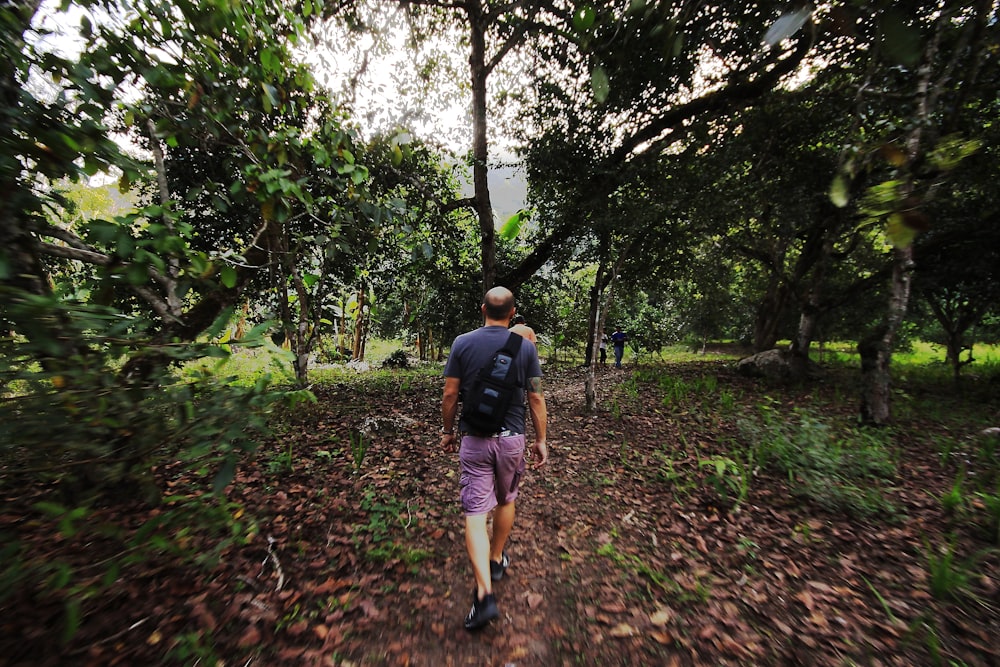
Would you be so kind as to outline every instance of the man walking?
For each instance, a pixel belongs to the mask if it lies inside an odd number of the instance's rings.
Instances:
[[[537,337],[535,332],[531,327],[526,324],[526,320],[522,314],[516,314],[512,321],[512,325],[509,330],[517,334],[530,341],[537,346]]]
[[[467,631],[481,628],[499,615],[491,583],[501,580],[510,560],[503,549],[513,527],[518,486],[525,469],[525,393],[535,435],[532,451],[534,470],[547,462],[546,428],[547,412],[541,385],[541,370],[535,345],[522,338],[510,372],[522,389],[517,390],[499,433],[476,433],[462,420],[458,425],[462,435],[459,443],[461,502],[465,517],[466,545],[475,576],[475,585],[472,607],[464,622]],[[509,336],[507,325],[515,311],[514,295],[505,287],[494,287],[485,294],[481,309],[485,319],[484,326],[459,336],[454,340],[444,371],[445,381],[442,404],[442,446],[453,448],[456,443],[455,429],[459,397],[472,383],[481,368],[489,363],[497,351],[503,348]],[[487,530],[487,514],[494,509],[492,536]]]
[[[615,368],[621,368],[625,344],[628,339],[628,335],[621,331],[620,326],[616,326],[614,331],[611,336],[611,341],[614,349],[615,361]]]

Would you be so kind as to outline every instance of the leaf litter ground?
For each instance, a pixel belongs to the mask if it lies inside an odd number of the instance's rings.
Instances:
[[[66,609],[57,595],[20,593],[4,602],[0,651],[9,665],[225,664],[230,665],[833,665],[1000,664],[1000,584],[997,555],[982,535],[948,519],[939,499],[952,485],[956,471],[931,444],[939,423],[913,417],[894,431],[899,476],[887,491],[897,516],[858,518],[824,510],[793,495],[786,478],[758,469],[748,481],[746,499],[736,507],[706,461],[728,458],[745,445],[734,423],[767,396],[776,411],[807,404],[831,417],[853,411],[832,382],[804,388],[764,387],[734,374],[731,358],[663,367],[660,371],[684,379],[717,378],[716,390],[694,397],[667,396],[656,382],[635,382],[629,370],[598,369],[600,410],[591,416],[582,410],[585,372],[577,367],[547,369],[550,464],[524,478],[516,525],[508,549],[513,564],[495,590],[502,616],[480,633],[468,634],[462,627],[473,589],[458,502],[457,454],[438,445],[440,378],[430,377],[318,387],[316,404],[279,417],[280,437],[242,467],[228,491],[226,510],[257,522],[249,543],[228,546],[199,567],[169,555],[140,559],[121,570],[107,592],[83,602],[80,630],[66,643],[59,641]],[[36,495],[6,498],[0,529],[29,545],[36,559],[76,564],[78,572],[121,550],[120,542],[90,534],[66,537],[44,522],[26,519]],[[929,555],[954,540],[954,552],[976,560],[956,598],[942,601],[930,595]],[[136,504],[102,507],[103,518],[137,527],[158,511]],[[211,553],[219,535],[191,531],[173,538],[195,552]],[[183,485],[184,478],[169,466],[159,471],[164,486]]]

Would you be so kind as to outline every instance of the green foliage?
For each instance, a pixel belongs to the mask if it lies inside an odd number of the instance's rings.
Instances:
[[[271,456],[267,462],[267,469],[270,474],[275,475],[280,475],[287,474],[293,471],[294,466],[293,443],[293,439],[289,438],[287,446]]]
[[[395,498],[378,494],[373,488],[367,488],[360,503],[360,509],[367,513],[368,520],[366,524],[357,527],[356,546],[364,551],[369,558],[381,562],[388,562],[397,559],[412,567],[434,555],[424,549],[415,549],[404,546],[403,540],[398,538],[398,531],[402,530],[404,534],[410,529],[411,521],[408,504],[404,504]]]
[[[209,664],[218,664],[219,660],[215,654],[210,633],[200,632],[185,632],[173,638],[173,643],[167,653],[168,657],[181,663],[194,665],[202,663]]]
[[[755,467],[753,451],[748,449],[745,459],[735,459],[728,457],[720,456],[698,460],[699,468],[709,468],[708,481],[725,503],[731,504],[731,508],[737,508],[747,499]]]
[[[693,378],[686,378],[664,373],[654,368],[636,370],[634,376],[637,381],[654,382],[663,393],[662,404],[665,408],[674,409],[686,408],[695,400],[699,400],[706,414],[718,414],[725,415],[731,413],[735,405],[736,398],[730,389],[719,389],[719,378],[714,375],[705,375]]]
[[[954,457],[960,460],[960,469],[951,488],[941,496],[942,507],[955,521],[968,524],[996,545],[1000,547],[1000,460],[997,447],[998,435],[992,431],[988,431],[974,440],[970,448],[968,441],[957,442],[947,441],[947,448],[942,454],[943,463],[947,463]]]
[[[660,449],[654,455],[654,459],[657,463],[652,478],[656,483],[665,485],[679,502],[688,496],[695,486],[695,477],[678,470],[673,459],[665,449]]]
[[[354,467],[356,471],[360,471],[370,444],[369,438],[361,431],[352,430],[349,434],[349,443]]]
[[[116,581],[119,570],[131,564],[160,558],[186,560],[209,566],[228,545],[245,540],[254,529],[251,522],[240,521],[241,509],[222,500],[221,493],[235,477],[237,465],[269,433],[268,418],[275,405],[315,399],[308,391],[273,391],[266,373],[245,384],[212,372],[211,364],[200,366],[198,361],[226,359],[228,350],[208,344],[164,345],[150,343],[147,320],[125,316],[108,308],[88,307],[20,294],[6,309],[23,319],[29,313],[67,321],[66,336],[81,342],[86,352],[38,361],[38,352],[57,342],[45,336],[3,338],[0,364],[0,452],[4,473],[0,481],[4,493],[14,495],[43,486],[53,490],[47,499],[34,505],[41,521],[50,522],[63,539],[115,545],[112,555],[84,567],[72,562],[38,562],[29,551],[19,550],[2,567],[0,595],[32,590],[63,602],[63,639],[71,638],[88,608]],[[98,508],[142,501],[159,504],[159,513],[134,530],[102,518]],[[157,359],[137,382],[129,372],[130,365],[148,358]],[[235,344],[264,346],[262,327]],[[199,538],[206,533],[213,535],[212,548],[206,548]],[[172,369],[188,361],[195,364],[180,374]],[[160,497],[165,482],[173,495]]]
[[[965,502],[965,496],[962,488],[965,475],[964,470],[955,480],[951,488],[941,496],[941,501],[942,507],[947,514],[952,515],[958,512],[963,506]]]
[[[1000,547],[1000,486],[999,484],[993,492],[980,491],[975,494],[976,504],[981,505],[986,531],[996,546]]]
[[[742,419],[738,425],[741,433],[755,453],[756,460],[763,467],[769,467],[787,475],[794,492],[829,510],[840,511],[863,516],[891,515],[896,511],[881,492],[881,485],[895,477],[895,466],[888,448],[886,434],[846,427],[838,428],[806,410],[796,410],[793,420],[786,418],[765,405],[760,408],[760,419]]]
[[[402,349],[398,349],[383,360],[382,365],[383,368],[394,368],[405,369],[409,368],[409,357],[406,351]]]
[[[597,549],[596,554],[609,559],[618,566],[629,570],[646,578],[658,588],[673,592],[677,587],[667,574],[654,569],[639,557],[633,554],[622,553],[611,541],[602,545]]]
[[[929,575],[928,583],[932,596],[936,599],[943,600],[955,598],[967,591],[972,575],[969,563],[958,561],[954,536],[949,543],[937,549],[925,541],[925,554],[927,559]]]
[[[205,369],[193,370],[182,378],[166,370],[148,377],[144,386],[121,384],[122,353],[130,352],[136,358],[155,355],[181,362],[197,358],[226,358],[229,352],[210,345],[170,346],[144,346],[134,332],[143,332],[142,319],[124,319],[106,310],[42,305],[47,312],[71,310],[75,321],[89,326],[78,334],[88,342],[89,353],[43,369],[34,360],[37,343],[21,339],[6,339],[0,359],[0,387],[6,387],[6,399],[0,405],[0,453],[6,465],[5,486],[33,481],[55,484],[70,498],[82,499],[102,493],[125,497],[136,494],[156,497],[149,469],[156,462],[178,460],[204,477],[211,475],[218,490],[231,480],[238,457],[254,449],[259,438],[267,433],[266,416],[277,402],[313,399],[308,392],[274,392],[269,389],[269,376],[261,374],[251,386],[240,386],[230,378],[219,377]],[[259,333],[241,342],[248,345],[262,344]]]
[[[161,511],[133,530],[90,517],[95,512],[90,508],[47,502],[35,504],[39,514],[30,520],[51,521],[64,537],[83,544],[114,544],[115,548],[111,555],[96,562],[47,561],[35,556],[15,543],[3,549],[5,557],[0,566],[0,602],[20,591],[28,591],[36,599],[59,600],[63,607],[59,638],[64,644],[73,638],[85,613],[96,604],[104,604],[101,597],[115,586],[120,572],[131,565],[176,559],[210,569],[216,565],[221,554],[234,545],[244,545],[257,531],[256,522],[244,516],[243,508],[201,488],[186,488],[187,493],[164,497]]]

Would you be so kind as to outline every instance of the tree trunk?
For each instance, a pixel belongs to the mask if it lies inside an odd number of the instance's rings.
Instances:
[[[799,323],[796,334],[791,346],[791,371],[796,378],[803,379],[807,377],[809,368],[809,355],[812,341],[814,337],[822,311],[821,295],[833,249],[833,244],[828,233],[820,244],[820,254],[815,264],[816,268],[813,274],[807,298],[801,308]]]
[[[606,259],[606,253],[602,252],[602,259],[595,280],[595,286],[600,286],[596,293],[596,299],[592,299],[592,308],[597,310],[591,316],[594,325],[589,337],[589,343],[592,353],[589,358],[587,377],[585,385],[586,403],[587,412],[596,412],[597,404],[595,372],[597,363],[597,356],[596,352],[599,348],[600,337],[603,333],[607,309],[612,297],[621,265],[629,255],[635,241],[628,244],[614,264],[609,268],[605,267]]]
[[[946,335],[946,358],[948,363],[952,369],[954,382],[958,383],[960,375],[962,343],[962,334],[947,330]]]
[[[778,340],[778,331],[781,318],[788,300],[788,288],[778,279],[773,277],[764,298],[758,307],[754,325],[754,334],[753,343],[754,353],[772,349]]]
[[[365,307],[365,292],[364,288],[359,288],[358,293],[357,313],[356,316],[354,330],[354,337],[352,353],[352,360],[363,361],[364,350],[362,342],[363,338],[364,317]]]
[[[607,259],[603,251],[596,273],[595,281],[590,291],[590,298],[588,320],[588,332],[585,356],[586,364],[592,364],[599,346],[599,336],[597,332],[601,331],[601,320],[605,311],[601,306],[601,298],[607,283]]]
[[[892,349],[900,325],[905,315],[909,299],[913,266],[912,247],[895,248],[889,305],[886,319],[873,334],[860,342],[858,347],[861,358],[862,383],[860,416],[862,423],[879,426],[886,425],[891,421],[890,406],[890,368]]]
[[[610,303],[615,283],[613,277],[606,290],[601,290],[598,294],[598,298],[594,306],[597,310],[594,317],[596,323],[590,342],[594,350],[598,349],[600,338],[603,332],[607,308]],[[597,354],[593,354],[589,359],[585,385],[586,411],[590,413],[596,413],[597,409],[596,376]]]
[[[486,66],[485,20],[480,2],[476,0],[466,3],[470,28],[470,66],[472,93],[473,151],[473,178],[475,207],[479,223],[481,238],[483,293],[494,286],[496,275],[495,238],[493,214],[488,185],[487,80],[489,72]]]
[[[809,360],[809,353],[819,314],[819,309],[814,303],[810,302],[803,307],[799,320],[799,325],[794,339],[791,346],[791,362],[793,374],[798,378],[803,378],[807,375]]]
[[[310,296],[304,283],[298,275],[294,275],[294,282],[298,298],[298,320],[296,324],[295,333],[292,343],[292,349],[295,356],[294,367],[297,382],[302,388],[308,384],[308,361],[312,343],[312,337],[310,333],[310,317],[311,305]]]

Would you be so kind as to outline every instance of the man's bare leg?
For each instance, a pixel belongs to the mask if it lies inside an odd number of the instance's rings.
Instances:
[[[492,593],[492,582],[490,576],[489,560],[490,554],[490,541],[487,529],[487,514],[466,516],[466,544],[469,557],[473,567],[476,582],[478,599],[482,599],[486,595]],[[494,524],[494,533],[496,530],[496,524]]]
[[[494,512],[493,521],[493,530],[492,539],[490,545],[490,560],[497,562],[501,562],[505,545],[509,537],[513,527],[515,516],[515,503],[513,501],[504,505],[499,505]]]

